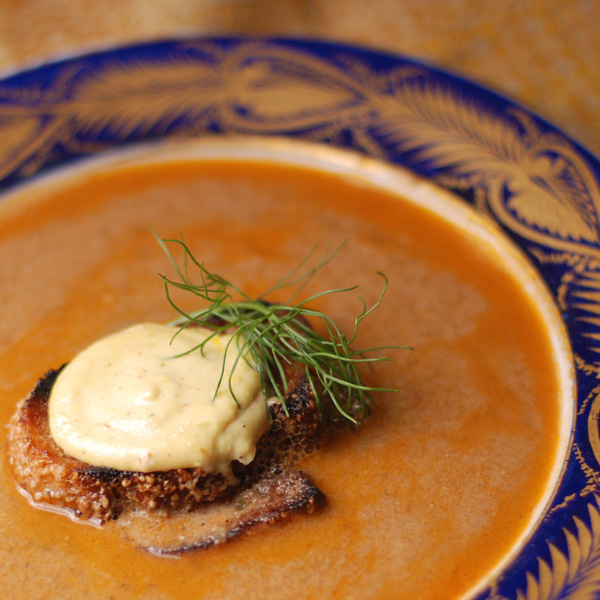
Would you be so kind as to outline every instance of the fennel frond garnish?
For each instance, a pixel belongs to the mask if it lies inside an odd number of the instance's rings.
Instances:
[[[202,351],[205,343],[211,338],[225,331],[235,331],[225,351],[238,353],[234,365],[241,360],[249,361],[260,375],[262,390],[265,398],[276,394],[287,414],[284,392],[287,387],[284,365],[291,362],[301,363],[314,392],[316,401],[323,415],[324,402],[330,401],[341,415],[353,423],[361,422],[369,412],[373,402],[372,393],[397,390],[367,386],[363,383],[358,371],[359,364],[387,361],[386,357],[366,355],[372,352],[400,347],[395,346],[377,347],[357,350],[352,347],[357,335],[360,323],[380,305],[387,290],[388,280],[382,273],[383,285],[377,301],[370,307],[360,298],[362,308],[354,320],[353,330],[348,337],[328,315],[309,306],[322,296],[350,292],[358,286],[327,290],[295,303],[296,297],[316,272],[330,262],[341,248],[324,252],[314,267],[306,267],[314,253],[314,248],[301,263],[258,298],[250,297],[228,280],[208,270],[203,263],[197,261],[183,239],[162,239],[157,236],[158,241],[173,265],[179,280],[170,279],[164,275],[159,275],[164,283],[168,302],[181,316],[171,323],[183,329],[191,325],[201,325],[215,330],[204,342],[188,351]],[[189,313],[181,309],[172,298],[171,287],[191,293],[208,303],[207,307],[196,312]],[[292,288],[291,296],[283,303],[267,300],[272,295],[287,288]],[[178,263],[166,244],[178,245],[183,252],[183,266]],[[325,334],[321,334],[310,325],[310,321],[320,321]],[[192,282],[190,270],[196,271],[198,283]],[[219,385],[223,383],[225,364]],[[229,387],[235,400],[229,375]]]

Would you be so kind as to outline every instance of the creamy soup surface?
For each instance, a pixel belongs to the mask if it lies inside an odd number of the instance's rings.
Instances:
[[[360,307],[358,294],[372,304],[381,291],[380,270],[390,279],[389,291],[380,309],[365,321],[357,345],[363,347],[398,344],[415,348],[390,352],[393,360],[363,374],[372,385],[398,388],[401,392],[377,395],[375,413],[359,433],[342,434],[303,462],[302,468],[329,499],[324,511],[260,528],[222,546],[167,560],[137,550],[124,538],[116,522],[99,529],[30,506],[16,488],[4,456],[0,466],[0,573],[3,598],[181,599],[204,598],[458,598],[500,561],[522,532],[543,492],[557,449],[559,379],[546,327],[535,306],[490,250],[431,213],[387,193],[334,174],[270,163],[189,160],[100,170],[0,206],[0,422],[4,425],[41,374],[66,362],[93,340],[139,321],[170,321],[174,316],[157,273],[172,274],[169,263],[150,232],[152,227],[163,237],[184,237],[198,259],[251,294],[260,294],[291,269],[316,245],[321,249],[349,240],[336,259],[316,275],[305,293],[359,284],[359,292],[324,299],[318,304],[348,332]],[[183,296],[180,301],[189,309],[195,305]],[[4,449],[5,427],[1,428],[0,448]]]

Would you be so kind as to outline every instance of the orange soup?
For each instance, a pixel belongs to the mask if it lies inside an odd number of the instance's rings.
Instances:
[[[556,350],[544,315],[496,250],[428,210],[351,176],[291,165],[243,160],[186,159],[97,168],[22,192],[0,207],[0,266],[2,318],[0,322],[0,422],[7,423],[16,406],[48,369],[59,367],[95,339],[139,321],[165,321],[175,318],[157,273],[170,273],[168,262],[151,233],[152,227],[163,237],[183,235],[196,257],[250,294],[260,294],[301,261],[311,248],[348,242],[338,256],[316,276],[305,293],[358,284],[359,291],[322,299],[318,305],[348,332],[360,308],[359,295],[371,305],[381,292],[380,270],[391,282],[382,306],[364,322],[357,346],[410,345],[414,349],[389,352],[393,359],[363,374],[370,384],[401,390],[376,396],[376,410],[361,431],[342,433],[300,465],[328,499],[324,510],[257,529],[226,544],[170,560],[135,549],[114,522],[100,529],[34,508],[18,493],[5,458],[0,465],[0,584],[4,598],[180,599],[203,598],[458,598],[472,590],[522,539],[547,491],[559,450],[561,380]]]

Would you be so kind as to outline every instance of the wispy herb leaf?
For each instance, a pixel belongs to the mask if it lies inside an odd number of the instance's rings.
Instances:
[[[389,284],[385,274],[377,273],[384,281],[378,300],[370,308],[361,297],[362,310],[355,318],[352,333],[348,338],[329,316],[308,306],[317,299],[334,294],[342,294],[355,290],[356,286],[323,291],[299,302],[293,303],[316,272],[329,263],[343,247],[324,251],[313,267],[308,266],[315,253],[314,248],[300,264],[259,297],[253,299],[229,281],[207,269],[204,264],[196,259],[183,239],[161,239],[155,234],[159,243],[174,267],[178,281],[159,274],[164,283],[167,299],[179,316],[172,324],[180,327],[180,331],[193,324],[212,327],[213,331],[198,347],[190,348],[189,352],[202,351],[207,341],[227,330],[235,332],[225,352],[237,351],[236,364],[241,360],[249,362],[258,371],[265,397],[271,392],[276,393],[287,414],[284,392],[286,388],[285,365],[296,362],[304,365],[306,375],[314,391],[316,400],[322,413],[326,402],[331,402],[342,416],[354,423],[362,421],[369,412],[373,402],[372,393],[395,390],[364,385],[356,368],[362,363],[370,364],[390,360],[382,356],[368,357],[369,353],[404,347],[388,346],[356,350],[350,346],[355,342],[361,322],[380,306]],[[190,313],[180,308],[172,298],[171,289],[184,290],[207,302],[206,308]],[[284,303],[269,302],[270,295],[288,288],[291,294]],[[168,246],[178,246],[183,252],[183,263],[181,267]],[[311,320],[319,320],[327,333],[323,336],[309,324]],[[224,383],[226,364],[224,359],[219,386]],[[190,272],[192,267],[199,283],[193,283]],[[231,384],[233,371],[229,376],[228,386],[235,400]]]

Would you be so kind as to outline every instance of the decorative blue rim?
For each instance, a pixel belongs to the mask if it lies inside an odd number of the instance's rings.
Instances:
[[[151,43],[77,57],[16,74],[0,80],[0,191],[6,191],[37,175],[91,155],[141,142],[212,135],[284,136],[351,150],[405,167],[458,194],[468,203],[497,222],[530,259],[547,284],[561,312],[572,344],[577,381],[577,400],[573,443],[553,502],[525,548],[478,599],[578,599],[600,597],[600,300],[600,162],[554,127],[514,103],[471,82],[407,58],[331,43],[285,39],[199,38]]]

